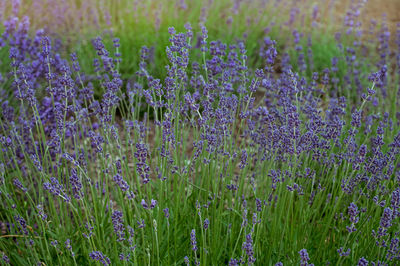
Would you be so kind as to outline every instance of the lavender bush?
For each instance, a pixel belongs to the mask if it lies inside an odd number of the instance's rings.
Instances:
[[[70,265],[148,264],[153,265],[231,265],[248,264],[291,265],[334,264],[383,265],[396,264],[400,257],[399,223],[400,193],[400,121],[398,95],[400,63],[400,46],[391,45],[385,22],[365,38],[358,22],[356,6],[346,17],[345,32],[334,34],[341,57],[328,58],[329,65],[320,71],[313,66],[319,56],[313,52],[313,35],[305,36],[293,28],[289,48],[282,49],[269,37],[261,38],[254,65],[249,65],[246,38],[226,43],[220,40],[210,42],[205,25],[196,33],[188,23],[182,33],[169,27],[169,45],[165,48],[166,66],[155,65],[150,47],[141,48],[136,72],[123,79],[120,67],[124,59],[119,38],[114,38],[109,46],[99,37],[92,39],[92,69],[82,69],[80,62],[87,59],[73,53],[68,56],[62,42],[42,30],[32,31],[28,18],[9,17],[5,20],[0,46],[8,54],[1,78],[0,121],[0,173],[1,221],[0,252],[3,264]],[[154,67],[165,67],[165,77],[152,74]],[[369,44],[364,40],[378,36]],[[400,44],[400,31],[396,39]]]

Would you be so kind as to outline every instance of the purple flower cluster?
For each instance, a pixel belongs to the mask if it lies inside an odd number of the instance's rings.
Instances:
[[[80,179],[78,175],[78,171],[75,168],[71,170],[71,172],[69,182],[71,187],[72,193],[75,199],[79,200],[84,196],[83,193],[83,186]]]
[[[193,251],[197,251],[198,247],[197,249],[196,233],[195,229],[192,229],[192,230],[190,234],[190,238],[192,249]]]
[[[123,217],[123,213],[120,211],[114,211],[111,216],[112,222],[114,228],[114,232],[115,232],[118,238],[117,241],[121,241],[125,240],[125,230]]]
[[[206,231],[207,230],[209,226],[210,222],[208,218],[207,218],[204,220],[203,227]]]
[[[398,47],[392,48],[387,22],[372,22],[369,35],[361,28],[359,14],[362,5],[353,3],[346,14],[342,32],[335,34],[335,56],[320,61],[314,50],[320,45],[314,37],[295,23],[308,23],[306,18],[301,19],[301,9],[295,3],[286,7],[290,17],[279,30],[289,32],[290,43],[282,45],[268,36],[274,23],[268,26],[258,43],[246,35],[229,43],[210,40],[205,18],[212,1],[202,11],[200,27],[196,29],[187,24],[183,33],[169,27],[168,34],[169,44],[165,49],[167,64],[163,69],[157,63],[161,56],[156,48],[143,47],[138,56],[138,71],[132,75],[126,72],[126,60],[122,60],[125,39],[114,32],[105,32],[103,36],[112,35],[112,41],[98,37],[92,40],[95,57],[89,70],[82,54],[74,53],[64,59],[67,43],[61,43],[47,30],[31,31],[28,18],[17,19],[21,1],[13,0],[11,6],[4,8],[15,15],[4,20],[4,30],[0,38],[0,48],[9,53],[0,81],[0,194],[3,204],[0,224],[4,227],[4,251],[19,250],[9,254],[11,259],[28,254],[26,261],[48,260],[42,249],[50,244],[61,262],[89,264],[90,259],[107,266],[113,261],[158,264],[200,262],[231,265],[250,264],[273,259],[277,265],[298,260],[297,253],[281,248],[299,243],[307,247],[320,246],[321,251],[309,250],[315,264],[329,256],[333,263],[353,263],[378,265],[400,261],[399,219],[400,215],[400,114],[396,111],[400,105],[393,90],[400,74],[400,25],[397,39]],[[316,4],[312,9],[312,28],[322,26],[322,12]],[[177,245],[188,228],[193,228],[189,236],[191,256],[183,258],[189,248]],[[301,265],[311,265],[308,250],[298,251]],[[189,10],[193,3],[181,1],[176,7]],[[240,13],[242,1],[234,1],[233,13]],[[257,10],[268,10],[268,1],[260,1]],[[369,38],[377,39],[374,49],[364,41]],[[117,19],[108,14],[98,20],[112,21]],[[61,236],[58,224],[63,226],[66,235]],[[276,244],[276,237],[282,238],[282,243]],[[2,261],[10,263],[5,253]],[[257,16],[248,18],[250,24]],[[231,30],[233,17],[229,16]],[[279,7],[283,1],[275,1]]]
[[[70,239],[67,239],[64,244],[66,249],[71,252],[71,256],[74,257],[75,255],[75,254],[72,250],[71,242]]]
[[[303,249],[299,251],[300,259],[300,265],[303,266],[312,266],[315,264],[309,264],[308,261],[310,260],[309,255],[306,249]]]
[[[130,187],[129,185],[123,178],[120,174],[116,174],[113,178],[113,181],[118,185],[121,190],[121,191],[126,192],[128,191]]]
[[[91,259],[99,262],[104,265],[109,265],[111,264],[111,260],[107,257],[100,251],[92,251],[89,255]]]
[[[348,208],[348,213],[350,222],[352,223],[351,226],[348,226],[346,227],[349,232],[349,233],[354,232],[358,229],[355,228],[355,223],[356,225],[359,221],[359,215],[360,211],[358,209],[357,205],[353,203],[352,202]]]
[[[27,192],[27,188],[24,187],[21,182],[18,178],[16,178],[13,180],[13,184],[18,188],[24,192]]]
[[[247,234],[246,237],[246,241],[242,243],[242,248],[246,253],[246,254],[248,257],[248,264],[251,265],[255,263],[256,259],[254,256],[253,243],[252,235],[251,234]]]
[[[151,199],[150,205],[148,205],[144,199],[142,199],[141,204],[144,209],[153,209],[155,208],[157,204],[157,200]]]

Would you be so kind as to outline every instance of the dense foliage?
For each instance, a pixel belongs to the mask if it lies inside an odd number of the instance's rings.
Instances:
[[[384,21],[365,32],[358,19],[360,5],[352,5],[347,14],[344,27],[332,40],[337,56],[326,54],[321,68],[313,34],[321,30],[318,24],[318,9],[314,8],[310,20],[313,28],[305,35],[290,23],[285,25],[291,32],[291,40],[280,46],[265,31],[252,54],[245,50],[250,41],[241,35],[227,43],[223,40],[209,41],[207,28],[202,24],[197,33],[188,22],[180,33],[171,26],[168,30],[169,42],[162,55],[145,46],[136,54],[138,63],[135,72],[127,73],[120,68],[124,59],[120,39],[115,36],[109,44],[100,37],[92,39],[93,58],[88,54],[66,53],[71,47],[64,45],[54,32],[30,28],[29,17],[18,18],[19,1],[13,1],[13,9],[5,20],[0,42],[1,51],[9,55],[3,59],[0,80],[0,176],[1,222],[0,251],[2,263],[16,265],[86,265],[91,264],[186,265],[287,265],[336,264],[381,265],[396,264],[400,258],[399,220],[400,212],[400,117],[398,96],[400,76],[400,29],[396,38],[398,45],[390,42],[390,33]],[[81,67],[80,61],[92,61],[92,68]],[[163,56],[167,62],[165,66],[159,64],[155,56]]]

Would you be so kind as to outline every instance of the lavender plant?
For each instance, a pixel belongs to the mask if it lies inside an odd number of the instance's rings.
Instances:
[[[188,23],[183,33],[169,27],[169,45],[165,47],[166,75],[161,77],[152,73],[151,49],[142,47],[135,73],[127,78],[122,77],[120,66],[124,61],[120,40],[115,37],[109,47],[100,36],[92,40],[94,56],[91,70],[82,69],[81,59],[75,52],[66,57],[63,45],[42,30],[30,31],[29,19],[18,20],[14,15],[5,21],[0,44],[8,53],[9,65],[1,81],[0,118],[0,171],[1,223],[0,250],[3,264],[108,265],[112,264],[187,265],[230,264],[318,265],[322,263],[372,265],[394,265],[400,258],[399,236],[400,176],[400,123],[396,98],[399,64],[390,60],[389,53],[399,56],[400,50],[391,50],[384,22],[379,35],[379,61],[372,55],[369,76],[360,70],[368,65],[362,59],[363,43],[358,26],[353,27],[357,12],[355,8],[346,22],[346,34],[355,31],[355,42],[345,43],[336,35],[340,57],[329,58],[329,66],[320,71],[315,68],[311,34],[308,38],[307,50],[302,45],[302,33],[292,30],[295,47],[279,53],[278,43],[267,36],[260,44],[257,64],[249,66],[248,40],[242,39],[228,43],[220,40],[210,41],[207,28],[203,25],[197,34]],[[297,56],[295,65],[289,60],[292,52]],[[297,10],[292,8],[291,17],[296,17]],[[314,26],[318,11],[313,10]],[[347,71],[341,77],[338,71]],[[291,26],[294,18],[286,23]]]

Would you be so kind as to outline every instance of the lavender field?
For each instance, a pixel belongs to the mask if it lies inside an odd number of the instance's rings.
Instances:
[[[0,265],[362,265],[399,265],[400,259],[400,27],[389,15],[370,16],[371,3],[363,0],[338,1],[332,0],[176,0],[170,1],[106,0],[0,0]]]

